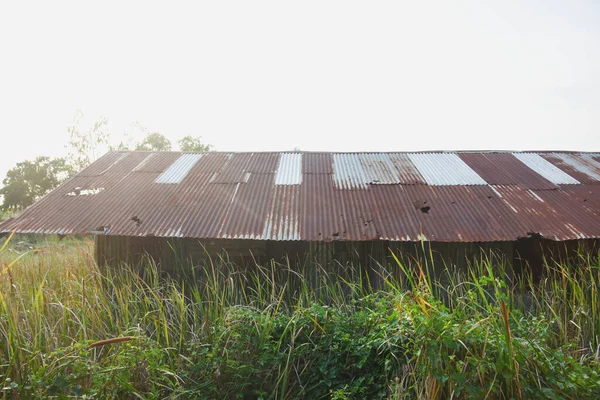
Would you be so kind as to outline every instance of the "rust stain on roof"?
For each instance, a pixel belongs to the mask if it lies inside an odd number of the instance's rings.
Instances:
[[[534,233],[555,240],[600,238],[600,156],[595,153],[544,152],[536,153],[480,152],[392,153],[203,153],[201,157],[175,152],[110,152],[13,219],[0,223],[0,232],[79,234],[91,233],[112,235],[273,240],[331,241],[336,240],[372,240],[462,242],[511,241]],[[447,167],[449,162],[460,167],[456,172]],[[179,163],[185,168],[178,174]]]
[[[530,168],[510,153],[464,153],[459,155],[461,159],[483,178],[488,184],[497,185],[516,185],[524,188],[537,189],[555,189],[557,186]]]

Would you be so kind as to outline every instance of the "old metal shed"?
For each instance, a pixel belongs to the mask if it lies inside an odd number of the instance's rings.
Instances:
[[[176,246],[191,261],[224,252],[235,262],[287,257],[297,259],[309,255],[319,262],[340,261],[385,263],[391,251],[410,253],[424,241],[451,263],[493,249],[501,251],[510,262],[523,259],[533,262],[543,255],[537,247],[543,242],[546,249],[561,253],[561,247],[580,245],[596,248],[595,240],[600,238],[600,153],[552,152],[432,152],[410,153],[338,153],[292,152],[238,153],[212,152],[197,154],[173,152],[109,152],[16,217],[0,223],[0,232],[36,233],[65,235],[96,234],[96,254],[100,263],[136,262],[144,255],[150,255],[165,266],[175,261],[171,253]]]

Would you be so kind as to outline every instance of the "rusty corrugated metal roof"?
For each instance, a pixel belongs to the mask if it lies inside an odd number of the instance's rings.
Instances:
[[[551,182],[556,185],[563,184],[577,184],[581,183],[539,155],[534,153],[514,153],[515,158],[516,157],[530,168]]]
[[[407,154],[399,153],[390,153],[389,158],[396,169],[397,172],[400,179],[400,184],[426,184],[425,180],[419,171],[413,163]]]
[[[489,184],[494,185],[514,185],[531,189],[555,189],[557,186],[530,168],[512,154],[508,153],[464,153],[459,155],[461,159]]]
[[[596,153],[545,152],[535,153],[485,152],[374,153],[220,153],[186,154],[174,152],[110,152],[13,219],[0,223],[0,232],[79,234],[87,233],[134,236],[323,241],[340,240],[374,240],[462,242],[511,241],[534,233],[555,240],[600,238],[600,156]]]
[[[554,153],[541,154],[547,160],[574,178],[583,183],[593,183],[598,180],[600,180],[600,164],[594,158],[594,154],[576,154]]]

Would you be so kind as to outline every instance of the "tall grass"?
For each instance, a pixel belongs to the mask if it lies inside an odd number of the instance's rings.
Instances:
[[[311,262],[297,267],[273,262],[244,269],[221,258],[201,266],[183,265],[184,280],[166,279],[150,260],[141,269],[124,266],[118,270],[100,270],[93,261],[92,243],[81,241],[64,245],[57,241],[22,256],[4,249],[0,254],[0,375],[3,398],[87,395],[92,398],[296,398],[594,398],[600,395],[600,314],[599,309],[600,265],[597,255],[582,254],[576,264],[548,263],[543,280],[534,283],[529,276],[514,277],[502,258],[491,254],[462,271],[450,266],[433,265],[433,258],[409,261],[396,254],[393,265],[377,268],[378,290],[372,290],[368,272],[358,265],[322,266]]]

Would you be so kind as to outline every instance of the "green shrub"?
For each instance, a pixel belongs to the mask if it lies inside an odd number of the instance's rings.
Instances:
[[[172,372],[166,350],[160,348],[150,340],[142,337],[126,343],[121,343],[98,348],[90,349],[88,344],[74,344],[43,356],[43,364],[28,377],[28,384],[23,386],[21,395],[25,397],[46,398],[52,396],[67,398],[75,396],[84,396],[96,398],[161,398],[166,394],[173,393],[180,383],[177,376]]]

